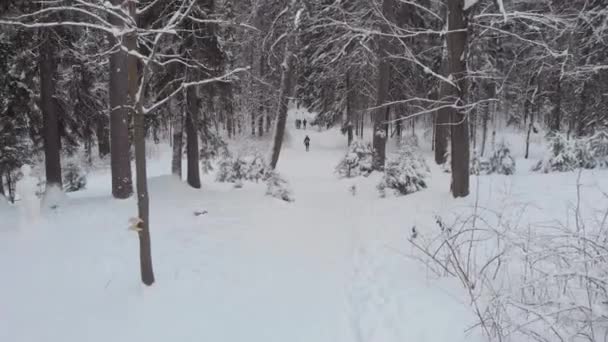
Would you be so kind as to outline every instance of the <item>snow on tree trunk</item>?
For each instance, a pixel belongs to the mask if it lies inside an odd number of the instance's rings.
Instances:
[[[155,282],[152,264],[150,235],[149,228],[149,198],[147,182],[146,155],[145,128],[145,116],[142,102],[137,95],[139,86],[139,82],[144,82],[145,73],[142,77],[141,81],[139,79],[138,64],[138,58],[130,54],[128,58],[128,91],[130,104],[134,106],[134,138],[136,173],[136,183],[138,214],[137,227],[139,239],[140,259],[140,269],[142,282],[149,287]],[[130,52],[137,50],[137,33],[133,32],[127,35],[127,46]],[[137,22],[136,7],[136,1],[130,0],[129,4],[129,12],[134,22]]]
[[[282,69],[280,90],[279,101],[279,105],[277,110],[276,121],[274,132],[273,143],[271,152],[270,165],[271,169],[276,169],[280,153],[285,132],[288,110],[289,98],[293,92],[294,84],[294,62],[293,49],[295,49],[297,24],[297,14],[295,18],[294,31],[289,36],[285,46],[285,52],[283,62],[281,65]],[[291,12],[295,9],[291,8]]]
[[[128,73],[127,52],[117,48],[110,56],[109,90],[110,106],[110,136],[112,187],[112,193],[114,197],[122,199],[130,197],[133,193],[132,178],[130,155],[129,124],[130,120],[126,106],[127,105],[128,81]],[[124,27],[123,20],[113,15],[109,15],[109,22],[116,27]],[[112,4],[118,6],[122,4],[124,0],[112,0]],[[116,44],[115,37],[110,37],[111,44]]]
[[[451,79],[457,87],[455,91],[458,106],[463,106],[464,104],[466,85],[466,64],[467,24],[463,7],[463,0],[448,0],[448,26],[447,43],[448,49],[449,71]],[[450,108],[452,120],[451,131],[451,156],[452,180],[451,189],[454,197],[466,197],[469,193],[469,165],[470,161],[469,140],[469,127],[467,114],[461,108]]]

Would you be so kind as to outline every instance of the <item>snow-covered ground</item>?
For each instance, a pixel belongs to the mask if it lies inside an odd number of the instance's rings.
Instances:
[[[308,342],[393,342],[402,341],[431,342],[484,341],[479,330],[468,330],[476,321],[467,295],[455,279],[438,278],[412,257],[416,252],[408,242],[413,226],[422,234],[435,232],[434,216],[469,211],[477,196],[485,207],[497,209],[531,203],[535,205],[528,219],[558,218],[576,197],[576,173],[542,175],[530,173],[522,162],[515,177],[489,176],[473,179],[473,196],[455,201],[449,193],[449,176],[433,165],[430,189],[404,197],[380,199],[376,190],[377,176],[353,180],[337,180],[333,169],[345,152],[345,139],[334,131],[326,132],[291,130],[277,168],[292,186],[296,202],[287,203],[264,195],[265,185],[246,183],[243,189],[213,182],[213,176],[204,176],[202,190],[194,190],[170,176],[170,151],[164,147],[150,160],[151,222],[153,258],[157,282],[148,289],[139,283],[137,235],[127,229],[129,217],[135,216],[135,201],[111,199],[109,171],[100,171],[90,175],[88,189],[73,194],[57,209],[32,222],[23,218],[19,206],[0,208],[0,341],[13,342],[149,341]],[[583,180],[589,188],[607,188],[606,172],[585,172]],[[312,137],[311,151],[306,153],[301,144],[305,133]],[[208,214],[197,216],[193,212],[206,210]],[[349,189],[355,184],[355,196]]]

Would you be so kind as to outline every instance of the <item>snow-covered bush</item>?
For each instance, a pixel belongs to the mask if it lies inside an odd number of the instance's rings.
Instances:
[[[73,192],[81,190],[86,187],[87,181],[86,170],[77,163],[73,162],[69,162],[64,166],[62,171],[63,185],[63,190],[66,192]]]
[[[393,159],[389,157],[385,165],[384,175],[381,182],[376,186],[383,197],[386,193],[386,189],[393,189],[397,195],[405,195],[419,191],[427,187],[427,182],[430,170],[423,156],[420,155],[418,151],[412,148],[407,145],[403,145],[397,157]]]
[[[263,156],[259,154],[255,154],[247,160],[249,160],[247,168],[247,175],[246,180],[258,182],[264,179],[266,172],[269,167],[266,160]]]
[[[575,170],[580,166],[579,156],[574,141],[568,140],[566,136],[562,134],[554,134],[548,138],[548,142],[547,155],[533,167],[533,171],[537,171],[546,173],[553,172],[563,172]]]
[[[371,143],[366,143],[359,141],[353,141],[348,152],[336,167],[336,173],[342,178],[348,178],[360,176],[368,176],[372,171],[372,166],[373,148]]]
[[[592,136],[587,139],[586,144],[586,150],[589,151],[589,155],[593,158],[594,162],[594,167],[604,168],[608,168],[608,131],[599,131]]]
[[[488,158],[479,156],[475,151],[470,155],[469,174],[472,175],[485,175],[495,173],[508,175],[512,175],[515,171],[515,159],[510,154],[510,149],[506,146],[501,146]],[[446,154],[446,162],[439,167],[446,173],[451,173],[451,155],[449,151]]]
[[[226,155],[219,161],[218,166],[218,170],[216,174],[216,181],[221,182],[226,182],[235,183],[236,181],[245,179],[247,164],[244,160],[238,157],[234,158],[230,156]]]
[[[288,182],[276,171],[272,170],[267,172],[265,177],[267,185],[266,195],[280,199],[287,202],[292,202],[295,200],[289,186]]]
[[[506,175],[511,175],[515,173],[515,168],[516,166],[515,159],[511,156],[510,149],[506,143],[501,142],[497,147],[488,160],[486,161],[482,159],[479,162],[479,168],[480,173],[485,174],[490,174],[494,173]]]
[[[244,157],[233,157],[229,155],[224,155],[220,160],[218,164],[218,170],[216,174],[216,181],[220,182],[241,183],[244,181],[248,181],[259,182],[260,180],[264,180],[266,170],[269,168],[264,158],[261,155],[257,154],[256,155]]]
[[[580,168],[592,169],[597,167],[604,168],[608,168],[608,132],[601,131],[588,138],[567,139],[564,134],[557,134],[553,135],[548,138],[548,144],[547,155],[534,166],[532,170],[546,173],[553,172],[562,172],[571,171]]]

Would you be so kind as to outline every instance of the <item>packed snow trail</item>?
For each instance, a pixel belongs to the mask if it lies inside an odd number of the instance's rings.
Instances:
[[[467,303],[458,300],[461,295],[452,284],[432,280],[417,263],[403,256],[400,251],[411,251],[405,239],[412,226],[423,220],[432,220],[433,213],[448,197],[442,180],[437,187],[405,198],[379,199],[373,178],[358,181],[356,196],[349,189],[356,183],[338,180],[333,173],[335,166],[344,153],[344,139],[334,131],[321,133],[291,129],[289,140],[281,154],[278,168],[293,188],[296,203],[287,203],[265,196],[263,184],[245,184],[244,189],[234,189],[228,184],[213,183],[207,176],[202,190],[194,190],[168,175],[150,178],[152,249],[157,282],[151,289],[139,284],[136,236],[126,228],[135,211],[135,200],[117,201],[108,196],[109,174],[93,175],[88,191],[73,194],[68,202],[26,232],[12,227],[0,229],[0,268],[4,275],[0,287],[0,341],[23,342],[139,341],[317,342],[478,341],[478,336],[466,336],[464,332],[473,322]],[[168,155],[150,163],[151,175],[162,175],[170,164]],[[311,136],[311,151],[306,153],[303,145],[304,133]],[[194,212],[203,210],[208,214],[195,216]]]

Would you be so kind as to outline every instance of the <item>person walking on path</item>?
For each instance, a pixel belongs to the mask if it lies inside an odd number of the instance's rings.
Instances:
[[[304,140],[305,147],[307,152],[309,151],[310,141],[310,139],[308,135],[307,135]]]
[[[303,129],[306,130],[307,121],[305,118],[302,123],[303,123]]]

